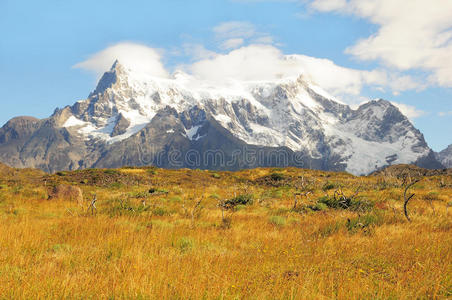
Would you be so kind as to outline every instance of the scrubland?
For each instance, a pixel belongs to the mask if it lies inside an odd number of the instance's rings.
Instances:
[[[0,298],[143,299],[451,299],[452,295],[452,175],[419,176],[415,173],[389,172],[373,176],[357,177],[344,173],[325,172],[290,168],[278,169],[272,168],[225,172],[197,170],[166,170],[154,168],[131,168],[61,172],[51,175],[37,171],[3,168],[0,177]],[[404,214],[404,190],[407,185],[417,179],[421,179],[407,191],[407,195],[415,194],[407,205],[408,220]],[[55,194],[55,187],[63,185],[80,188],[84,198],[78,198],[78,188]],[[95,197],[95,209],[90,206]]]

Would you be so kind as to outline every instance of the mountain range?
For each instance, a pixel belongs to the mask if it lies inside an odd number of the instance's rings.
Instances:
[[[345,171],[358,175],[366,174],[393,164],[413,164],[427,168],[441,168],[445,165],[451,167],[452,147],[437,154],[430,149],[422,134],[398,108],[388,101],[380,99],[370,101],[354,108],[340,102],[304,76],[267,81],[248,81],[226,80],[220,83],[201,81],[183,72],[177,72],[169,78],[157,78],[130,70],[116,61],[108,72],[104,73],[93,92],[85,99],[55,111],[49,118],[18,117],[10,120],[0,130],[0,161],[13,167],[31,167],[50,172],[88,168],[110,168],[128,165],[152,165],[168,168],[191,168],[232,170],[265,166],[294,166],[324,170]]]
[[[452,144],[445,149],[437,153],[435,153],[437,160],[443,164],[446,168],[452,168]]]

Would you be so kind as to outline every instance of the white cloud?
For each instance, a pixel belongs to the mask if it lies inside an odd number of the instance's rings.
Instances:
[[[169,76],[161,60],[161,56],[158,50],[149,47],[145,45],[128,42],[122,42],[114,45],[92,55],[86,60],[75,65],[73,67],[95,72],[99,76],[111,67],[115,60],[119,60],[122,65],[137,72],[145,73],[157,77],[167,77]]]
[[[191,59],[192,60],[198,60],[210,58],[214,57],[218,54],[216,52],[206,49],[203,45],[199,44],[191,43],[186,43],[182,45],[182,46],[184,54],[188,55]]]
[[[337,65],[330,60],[301,55],[284,55],[278,48],[268,45],[249,45],[232,51],[226,54],[219,54],[211,58],[198,61],[186,67],[190,73],[200,79],[220,82],[230,79],[250,81],[259,80],[271,80],[288,77],[297,77],[302,74],[318,85],[332,94],[350,102],[362,101],[359,95],[364,85],[382,89],[387,88],[396,93],[420,86],[409,77],[390,74],[383,70],[368,71],[345,68]]]
[[[347,2],[346,0],[316,0],[312,2],[311,6],[315,9],[321,11],[330,11],[335,10],[342,9],[346,6]]]
[[[225,22],[220,24],[213,28],[213,32],[215,33],[217,38],[221,39],[242,38],[249,38],[255,35],[256,32],[255,27],[252,23],[247,22],[235,21]]]
[[[212,29],[215,35],[215,39],[220,43],[219,47],[223,50],[235,49],[242,46],[246,44],[273,44],[274,40],[273,37],[266,33],[258,32],[253,24],[248,22],[234,21],[225,22],[218,25]]]
[[[348,48],[346,52],[362,60],[375,60],[380,61],[388,66],[404,71],[414,69],[419,69],[430,72],[429,83],[452,88],[452,1],[444,0],[410,0],[315,0],[309,4],[313,9],[323,12],[338,12],[357,16],[366,19],[379,26],[378,31],[370,36],[359,41],[354,45]]]
[[[252,42],[256,44],[273,44],[274,42],[274,38],[272,36],[268,35],[263,35],[263,36],[255,38]]]
[[[236,48],[244,44],[244,39],[242,38],[233,38],[225,41],[221,44],[221,48],[226,49],[231,49]]]
[[[422,116],[426,114],[426,112],[418,109],[416,107],[402,103],[392,102],[392,104],[398,108],[404,115],[410,119],[414,119]]]

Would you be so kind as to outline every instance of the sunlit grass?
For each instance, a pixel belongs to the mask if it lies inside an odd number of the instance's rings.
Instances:
[[[127,178],[133,184],[119,186],[99,176],[119,176],[103,171],[89,173],[105,185],[90,185],[83,181],[83,173],[48,176],[45,184],[35,179],[43,174],[31,174],[0,178],[0,298],[93,298],[248,299],[385,299],[452,298],[452,208],[446,208],[452,194],[452,177],[442,178],[448,185],[440,187],[440,178],[426,178],[412,190],[416,195],[409,205],[410,223],[403,216],[401,181],[376,177],[354,177],[346,174],[292,169],[277,170],[290,181],[282,186],[261,184],[258,179],[276,172],[269,169],[245,170],[236,173],[181,170],[177,171],[138,169],[121,169],[121,173],[143,177],[139,180]],[[335,190],[340,187],[345,195],[353,195],[360,186],[359,200],[373,205],[365,208],[345,209],[328,203],[321,210],[313,209],[323,197],[332,197]],[[50,185],[62,183],[76,185],[83,189],[85,204],[61,200],[53,201],[46,198]],[[307,197],[300,197],[297,208],[293,208],[295,188],[289,183],[301,177],[312,182],[312,193]],[[252,198],[250,202],[239,203],[233,208],[221,209],[221,201]],[[95,194],[97,198],[97,211],[88,212],[88,207]],[[336,186],[331,189],[323,188],[330,183]]]

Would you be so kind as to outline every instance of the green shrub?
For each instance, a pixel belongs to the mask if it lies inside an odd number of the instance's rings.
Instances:
[[[112,169],[106,169],[105,171],[104,169],[104,174],[111,175],[120,175],[120,172],[118,170]]]
[[[432,201],[433,200],[438,200],[439,194],[438,192],[433,191],[431,192],[427,193],[429,194],[424,195],[423,199],[426,200]]]
[[[325,226],[320,228],[318,232],[318,234],[322,237],[326,237],[330,236],[335,233],[338,232],[343,225],[341,222],[332,222],[334,223],[330,223]]]
[[[180,196],[174,196],[168,199],[170,200],[168,201],[173,202],[181,202],[182,200]]]
[[[347,222],[346,226],[348,230],[348,231],[353,233],[359,230],[362,230],[368,232],[376,226],[381,226],[384,222],[383,216],[380,214],[374,213],[370,213],[365,215],[356,217],[351,219],[348,219]]]
[[[246,207],[246,205],[240,204],[235,207],[235,211],[239,211],[245,209]]]
[[[218,194],[214,193],[209,196],[209,197],[213,199],[217,199],[216,200],[220,199],[220,196]]]
[[[279,226],[284,226],[286,223],[286,218],[285,218],[281,216],[273,216],[269,217],[269,222],[274,225]]]
[[[234,208],[238,205],[249,205],[253,203],[253,195],[251,194],[241,194],[231,199],[227,200],[224,202],[224,206],[229,209]]]
[[[364,199],[359,199],[348,197],[341,197],[343,196],[335,197],[323,196],[317,199],[317,204],[323,204],[329,208],[340,209],[347,209],[355,211],[367,211],[373,208],[374,204],[375,203],[367,201]]]
[[[191,250],[194,246],[194,244],[195,244],[193,239],[189,237],[182,237],[178,239],[176,243],[176,247],[183,253]]]
[[[151,188],[150,188],[148,192],[151,194],[168,194],[169,192],[169,191],[165,189]]]
[[[281,190],[275,190],[273,191],[272,192],[272,197],[275,198],[279,198],[279,199],[283,197],[283,191]]]
[[[157,173],[157,171],[153,168],[149,169],[147,169],[147,173],[150,175],[156,175]]]
[[[284,174],[278,172],[274,172],[270,174],[270,178],[274,181],[280,181],[285,179],[286,178]]]
[[[66,244],[56,244],[52,246],[52,250],[55,252],[63,251],[67,251],[71,249],[70,245]]]
[[[216,179],[220,179],[221,177],[218,173],[214,173],[213,172],[212,177]]]
[[[315,206],[311,208],[312,210],[317,211],[322,211],[327,209],[328,207],[327,205],[321,202],[317,202]]]
[[[122,186],[124,185],[119,182],[115,182],[111,184],[110,183],[110,188],[117,189],[121,189],[119,188],[124,187]]]
[[[108,213],[110,217],[128,215],[133,215],[140,211],[129,202],[131,201],[127,198],[123,199],[124,198],[117,198],[109,201],[108,201],[109,206],[107,210],[107,214]]]
[[[325,191],[334,189],[339,187],[341,186],[335,183],[333,183],[329,181],[327,182],[322,186],[322,190]]]
[[[157,207],[152,210],[152,214],[158,216],[163,216],[170,215],[170,212],[164,208],[162,207]]]
[[[132,198],[140,199],[145,198],[147,198],[149,195],[148,191],[142,191],[138,192],[133,192],[129,193],[129,196]]]

